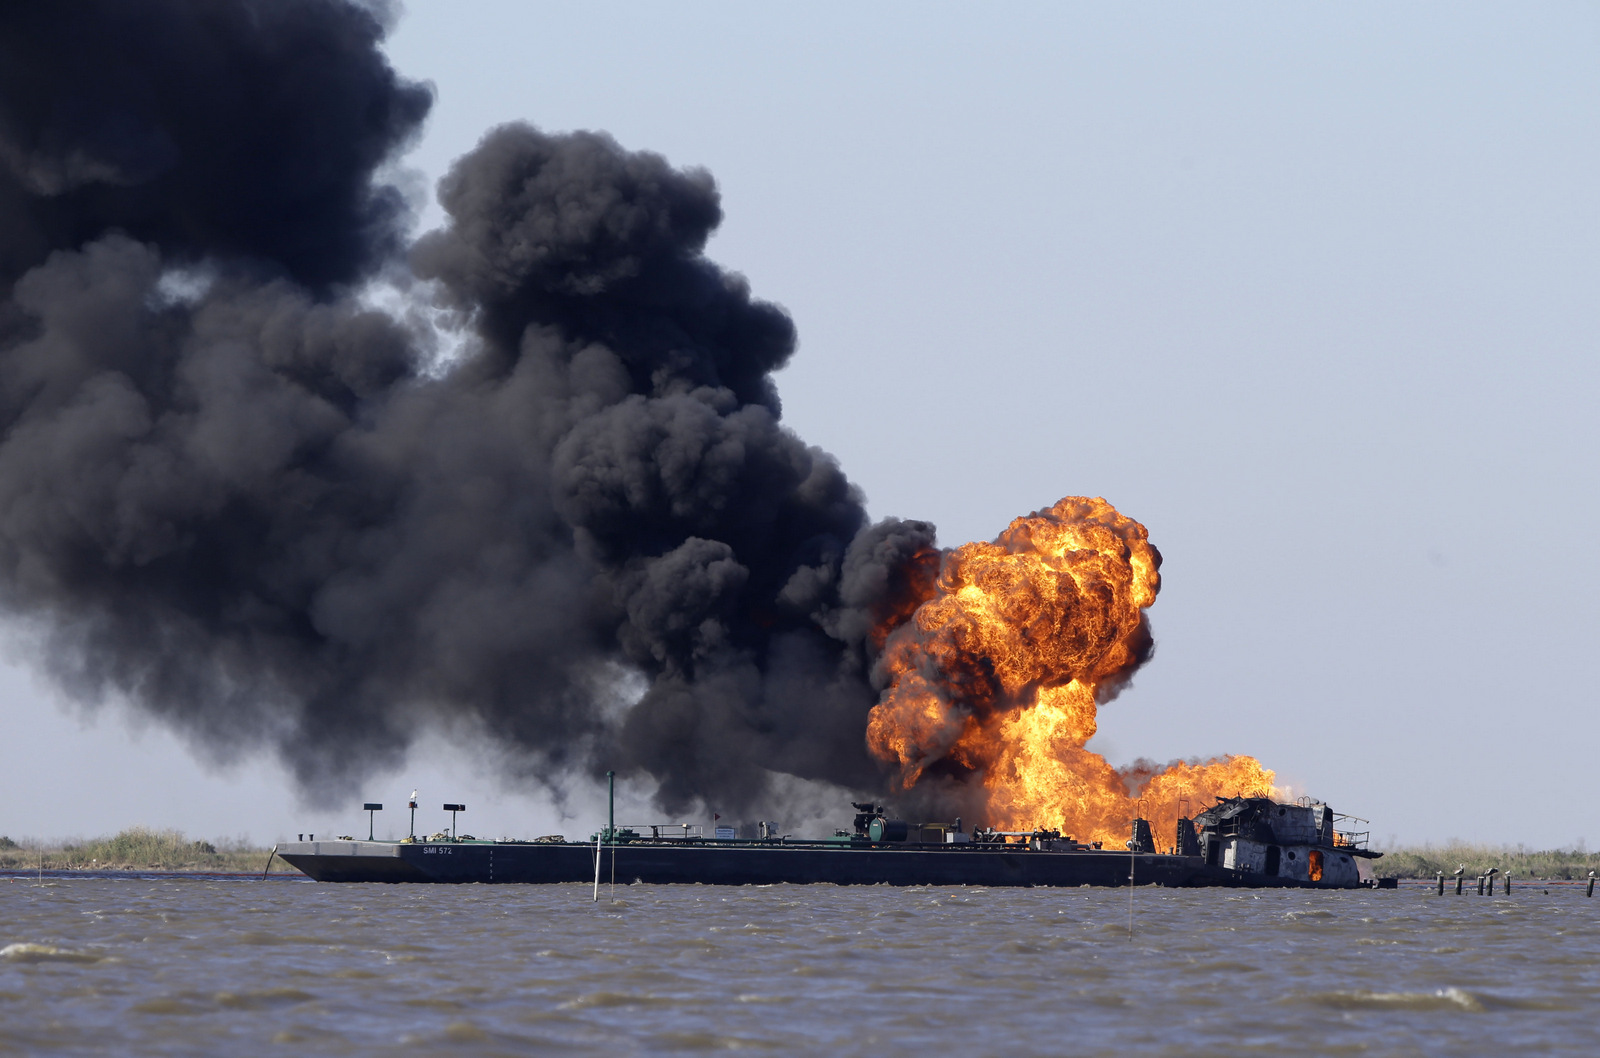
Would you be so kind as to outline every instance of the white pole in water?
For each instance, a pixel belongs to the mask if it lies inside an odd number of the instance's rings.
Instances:
[[[615,903],[616,843],[614,801],[614,780],[615,772],[608,770],[608,837],[611,847],[611,865],[610,900]]]
[[[1129,909],[1128,932],[1130,943],[1133,938],[1134,894],[1134,885],[1136,848],[1134,842],[1130,841]]]
[[[1128,846],[1130,850],[1129,903],[1128,938],[1130,942],[1133,938],[1134,897],[1135,868],[1138,845],[1139,828],[1136,820],[1133,825]],[[1137,802],[1139,818],[1143,818],[1143,798]]]
[[[595,870],[594,883],[593,902],[598,902],[598,890],[600,879],[601,853],[601,835],[597,832],[595,851]]]
[[[275,843],[271,851],[263,871],[262,880],[266,880],[271,865],[275,856],[278,845]]]

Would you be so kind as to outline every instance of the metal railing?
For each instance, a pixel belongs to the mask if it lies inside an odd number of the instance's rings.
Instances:
[[[1362,818],[1344,814],[1335,814],[1333,818],[1335,827],[1333,846],[1357,849],[1366,849],[1370,841],[1370,830],[1356,831],[1348,829],[1340,830],[1340,824],[1364,824],[1370,827],[1370,821]]]
[[[656,841],[693,841],[704,840],[703,826],[698,824],[678,823],[658,823],[654,824],[635,824],[617,825],[615,837],[618,842],[639,841],[643,840]]]

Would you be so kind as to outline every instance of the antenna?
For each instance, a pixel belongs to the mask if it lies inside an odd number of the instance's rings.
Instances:
[[[363,810],[369,811],[369,841],[374,840],[374,826],[375,812],[383,809],[382,803],[364,803]]]

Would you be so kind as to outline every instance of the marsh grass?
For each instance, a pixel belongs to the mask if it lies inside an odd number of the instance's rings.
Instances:
[[[1464,874],[1472,879],[1492,867],[1503,873],[1510,871],[1514,878],[1545,879],[1585,879],[1591,871],[1600,872],[1600,852],[1591,852],[1581,848],[1566,850],[1530,850],[1522,846],[1492,846],[1455,841],[1443,844],[1384,850],[1385,855],[1374,863],[1374,872],[1380,877],[1415,878],[1433,878],[1437,872],[1451,877],[1459,867],[1465,867]]]
[[[83,841],[40,842],[15,840],[0,835],[0,870],[23,870],[41,867],[48,870],[76,869],[81,870],[140,869],[233,872],[260,872],[267,862],[270,849],[238,840],[215,843],[188,839],[179,831],[132,827],[112,836]],[[272,872],[293,872],[293,868],[274,857]]]

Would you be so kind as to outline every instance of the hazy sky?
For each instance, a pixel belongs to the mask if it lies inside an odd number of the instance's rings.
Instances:
[[[1127,693],[1102,711],[1098,747],[1114,761],[1250,752],[1295,788],[1372,819],[1375,837],[1412,841],[1464,838],[1545,845],[1592,839],[1600,723],[1595,707],[1597,607],[1597,292],[1600,288],[1600,13],[1591,5],[826,6],[411,2],[388,48],[401,72],[434,82],[438,101],[410,164],[420,194],[491,125],[522,118],[550,130],[594,128],[717,177],[727,217],[709,252],[795,316],[802,351],[779,379],[789,425],[839,458],[878,514],[932,519],[946,545],[992,536],[1012,518],[1071,494],[1102,495],[1145,525],[1167,561],[1153,620],[1158,652]],[[355,832],[360,813],[311,811],[272,760],[200,763],[173,736],[106,711],[87,721],[31,678],[17,656],[0,678],[0,834],[92,834],[138,822],[268,841],[302,831]],[[588,831],[603,810],[603,794],[558,808],[498,787],[474,747],[420,745],[410,768],[374,781],[367,796],[399,808],[414,785],[427,805],[466,800],[463,828],[490,835]]]

